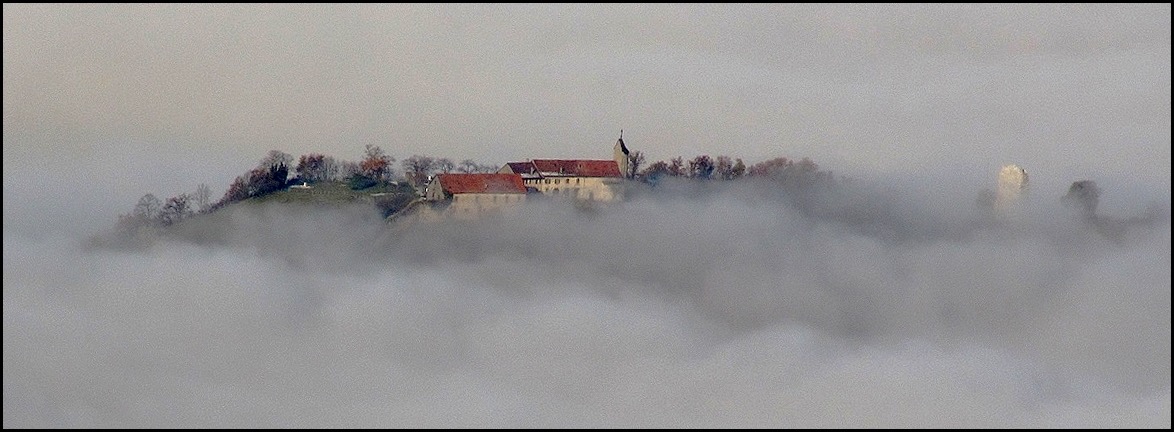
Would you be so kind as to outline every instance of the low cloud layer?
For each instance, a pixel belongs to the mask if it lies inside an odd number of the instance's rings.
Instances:
[[[512,215],[474,222],[387,228],[369,208],[242,207],[186,222],[173,233],[129,247],[65,236],[4,235],[4,427],[1033,427],[1170,427],[1170,229],[1167,202],[1160,217],[1130,221],[1125,215],[1105,215],[1120,228],[1106,231],[1072,215],[1054,198],[1035,195],[1015,218],[985,215],[967,194],[930,199],[894,182],[796,196],[759,183],[719,184],[700,189],[670,181],[613,207],[588,212],[553,202],[532,202]]]

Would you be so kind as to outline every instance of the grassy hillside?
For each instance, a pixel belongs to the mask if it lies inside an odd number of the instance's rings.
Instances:
[[[196,214],[169,225],[146,221],[140,223],[120,224],[111,235],[96,236],[90,241],[90,246],[125,247],[141,247],[151,244],[160,235],[173,236],[187,239],[196,243],[231,243],[241,231],[237,229],[242,223],[247,226],[250,219],[257,219],[261,225],[283,225],[288,212],[305,212],[309,214],[322,209],[339,209],[342,213],[331,213],[361,220],[369,218],[384,218],[404,208],[418,198],[415,192],[410,186],[380,185],[354,191],[346,182],[323,182],[312,185],[308,189],[288,188],[258,197],[251,198],[230,204],[210,213]],[[263,230],[291,229],[284,226],[257,228]]]
[[[328,206],[335,206],[354,203],[366,203],[372,205],[373,210],[378,212],[381,216],[386,217],[398,211],[417,198],[415,191],[412,187],[405,185],[378,185],[359,190],[353,190],[346,182],[322,182],[311,185],[310,189],[289,188],[259,197],[249,199],[242,202],[248,204],[280,203],[285,204],[302,204]]]
[[[373,202],[385,196],[400,195],[416,196],[411,187],[405,186],[376,186],[360,190],[352,190],[345,182],[321,182],[311,185],[310,189],[289,188],[260,197],[249,199],[244,202],[257,204],[275,202],[284,203],[323,204],[339,204],[360,201]],[[391,194],[377,196],[377,194]]]

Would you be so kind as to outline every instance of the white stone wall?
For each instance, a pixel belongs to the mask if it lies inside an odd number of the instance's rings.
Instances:
[[[549,177],[541,179],[528,179],[523,182],[529,187],[534,187],[540,192],[547,196],[571,198],[585,201],[608,202],[622,199],[622,194],[620,189],[623,179],[608,177]]]
[[[512,193],[508,194],[500,194],[473,193],[469,194],[455,194],[451,204],[446,210],[447,214],[459,219],[476,219],[483,212],[499,211],[517,206],[525,201],[525,194]]]

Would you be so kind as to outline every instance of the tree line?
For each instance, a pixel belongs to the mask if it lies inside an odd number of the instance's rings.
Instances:
[[[119,216],[119,225],[131,229],[144,226],[167,226],[199,214],[210,213],[236,202],[267,195],[294,185],[327,182],[343,182],[355,191],[373,187],[405,184],[419,192],[432,175],[444,173],[491,173],[497,171],[497,166],[480,164],[470,159],[464,159],[458,163],[449,158],[414,155],[399,162],[402,173],[395,171],[396,158],[388,154],[378,145],[365,145],[362,158],[357,161],[344,161],[319,153],[302,154],[295,165],[293,156],[280,150],[270,150],[254,168],[233,179],[222,198],[212,203],[210,188],[202,182],[194,192],[186,192],[162,201],[151,192],[142,196],[131,212]],[[778,180],[784,187],[833,181],[832,174],[822,170],[808,158],[794,160],[784,157],[777,157],[748,166],[741,159],[723,155],[716,156],[700,155],[688,160],[680,156],[652,163],[644,167],[645,157],[639,150],[628,154],[627,172],[622,173],[626,178],[653,184],[667,177],[697,180],[734,180],[750,177]]]
[[[639,150],[628,154],[628,170],[627,177],[654,184],[664,177],[674,177],[698,180],[734,180],[746,177],[753,177],[777,180],[787,184],[796,184],[830,182],[834,180],[832,172],[820,170],[817,164],[807,157],[796,161],[786,157],[777,157],[747,166],[742,159],[723,155],[712,157],[708,155],[700,155],[688,160],[678,156],[665,161],[657,161],[641,169],[646,157]]]
[[[222,197],[215,202],[211,202],[211,189],[202,182],[194,192],[185,192],[162,201],[151,192],[142,196],[131,212],[119,216],[118,225],[128,230],[146,226],[167,226],[199,214],[210,213],[233,203],[270,194],[294,185],[328,182],[343,182],[354,190],[397,184],[401,181],[414,188],[420,189],[432,175],[439,173],[488,173],[497,171],[497,166],[480,164],[471,159],[464,159],[458,163],[449,158],[414,155],[401,161],[402,175],[397,175],[394,165],[397,159],[384,151],[380,146],[366,144],[362,159],[355,161],[341,161],[331,156],[318,153],[301,154],[295,165],[293,156],[279,150],[270,150],[256,166],[233,180]]]

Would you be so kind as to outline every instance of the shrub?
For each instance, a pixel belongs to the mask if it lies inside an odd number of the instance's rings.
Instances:
[[[369,188],[378,184],[378,181],[370,177],[360,174],[355,174],[348,179],[348,185],[353,190],[361,190]]]

